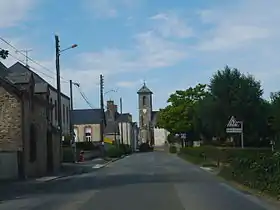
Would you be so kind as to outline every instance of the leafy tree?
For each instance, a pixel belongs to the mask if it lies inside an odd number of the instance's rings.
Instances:
[[[0,58],[5,59],[8,57],[9,53],[9,51],[7,50],[2,49],[1,51],[0,49]]]
[[[271,104],[270,102],[271,107],[270,108],[270,113],[268,117],[268,124],[269,132],[271,133],[270,137],[275,140],[276,140],[279,145],[280,141],[279,138],[280,136],[280,91],[278,92],[271,93],[270,100],[271,98]]]
[[[171,133],[175,134],[173,133],[189,132],[193,131],[195,123],[195,108],[198,102],[204,98],[206,94],[206,85],[199,84],[193,88],[189,88],[185,90],[177,90],[175,93],[171,94],[168,100],[169,105],[165,108],[160,110],[159,115],[158,122],[158,126],[167,129]]]
[[[213,110],[210,110],[217,116],[212,116],[211,122],[216,122],[215,128],[216,135],[221,136],[226,136],[225,130],[225,126],[229,120],[230,116],[235,116],[238,120],[242,120],[244,124],[245,144],[250,145],[256,145],[260,137],[261,129],[260,124],[266,123],[264,118],[263,120],[263,112],[262,114],[263,106],[263,99],[261,98],[263,93],[260,82],[255,80],[252,75],[246,75],[242,74],[236,69],[230,69],[227,65],[224,70],[220,70],[215,74],[213,76],[210,82],[210,92],[213,98],[214,103]]]
[[[229,68],[227,65],[224,69],[216,72],[211,79],[209,86],[199,84],[193,88],[191,87],[185,90],[178,90],[170,96],[168,100],[169,104],[166,108],[160,110],[158,122],[158,126],[166,129],[172,133],[187,132],[195,138],[202,135],[209,140],[214,136],[224,139],[229,135],[226,132],[226,124],[231,116],[235,116],[238,120],[242,120],[244,127],[244,143],[248,146],[267,146],[269,141],[266,138],[271,136],[273,132],[280,131],[280,111],[278,111],[280,104],[280,92],[273,95],[270,103],[262,98],[263,91],[260,82],[255,80],[252,75],[244,75],[238,70]],[[273,118],[273,127],[268,125],[268,121]],[[241,145],[239,139],[237,145]]]

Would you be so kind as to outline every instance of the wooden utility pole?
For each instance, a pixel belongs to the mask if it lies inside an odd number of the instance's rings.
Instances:
[[[69,125],[70,123],[70,129],[71,143],[72,143],[74,139],[74,135],[73,130],[74,132],[72,118],[74,117],[72,116],[73,110],[73,83],[71,79],[70,81],[70,110],[69,114],[70,118],[69,123],[70,121]]]
[[[62,139],[62,124],[61,107],[61,91],[60,74],[60,51],[59,38],[56,34],[55,36],[55,40],[56,58],[56,68],[57,86],[57,100],[58,108],[57,106],[58,120],[59,135],[60,143],[60,147],[61,161],[63,160]]]
[[[102,117],[101,115],[100,131],[100,141],[103,145],[104,141],[104,128],[105,130],[104,126],[106,121],[105,117],[104,108],[104,80],[103,75],[100,75],[100,103],[101,113]]]
[[[123,121],[121,121],[121,144],[123,145],[124,144],[123,137]],[[122,98],[120,98],[120,114],[122,115],[123,114],[122,111]]]

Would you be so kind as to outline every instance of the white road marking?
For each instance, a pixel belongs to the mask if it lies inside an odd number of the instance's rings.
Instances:
[[[105,166],[105,164],[97,164],[92,167],[93,169],[97,169],[101,168]]]
[[[49,181],[59,178],[59,176],[50,176],[46,177],[43,177],[35,179],[36,181],[43,182]]]

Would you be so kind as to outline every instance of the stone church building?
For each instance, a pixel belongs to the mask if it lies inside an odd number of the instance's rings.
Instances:
[[[153,111],[153,107],[152,98],[153,92],[147,87],[145,83],[144,83],[142,87],[138,90],[137,95],[138,93],[138,98],[139,120],[139,138],[140,144],[143,143],[148,143],[155,146],[160,146],[164,145],[167,140],[168,132],[164,129],[159,128],[156,126],[157,122],[157,119],[158,111]]]

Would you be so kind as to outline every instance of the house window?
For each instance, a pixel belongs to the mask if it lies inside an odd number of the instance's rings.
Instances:
[[[65,123],[65,105],[63,103],[63,123]]]
[[[37,155],[37,149],[36,134],[36,128],[34,124],[31,124],[30,127],[30,136],[29,151],[30,162],[32,162],[36,161]]]
[[[57,102],[56,99],[54,104],[55,106],[55,120],[57,120],[58,116],[58,109]]]
[[[146,96],[143,96],[143,106],[146,106],[147,102],[147,100]]]
[[[92,138],[92,131],[91,127],[86,127],[85,130],[85,140],[86,142],[90,142]]]

